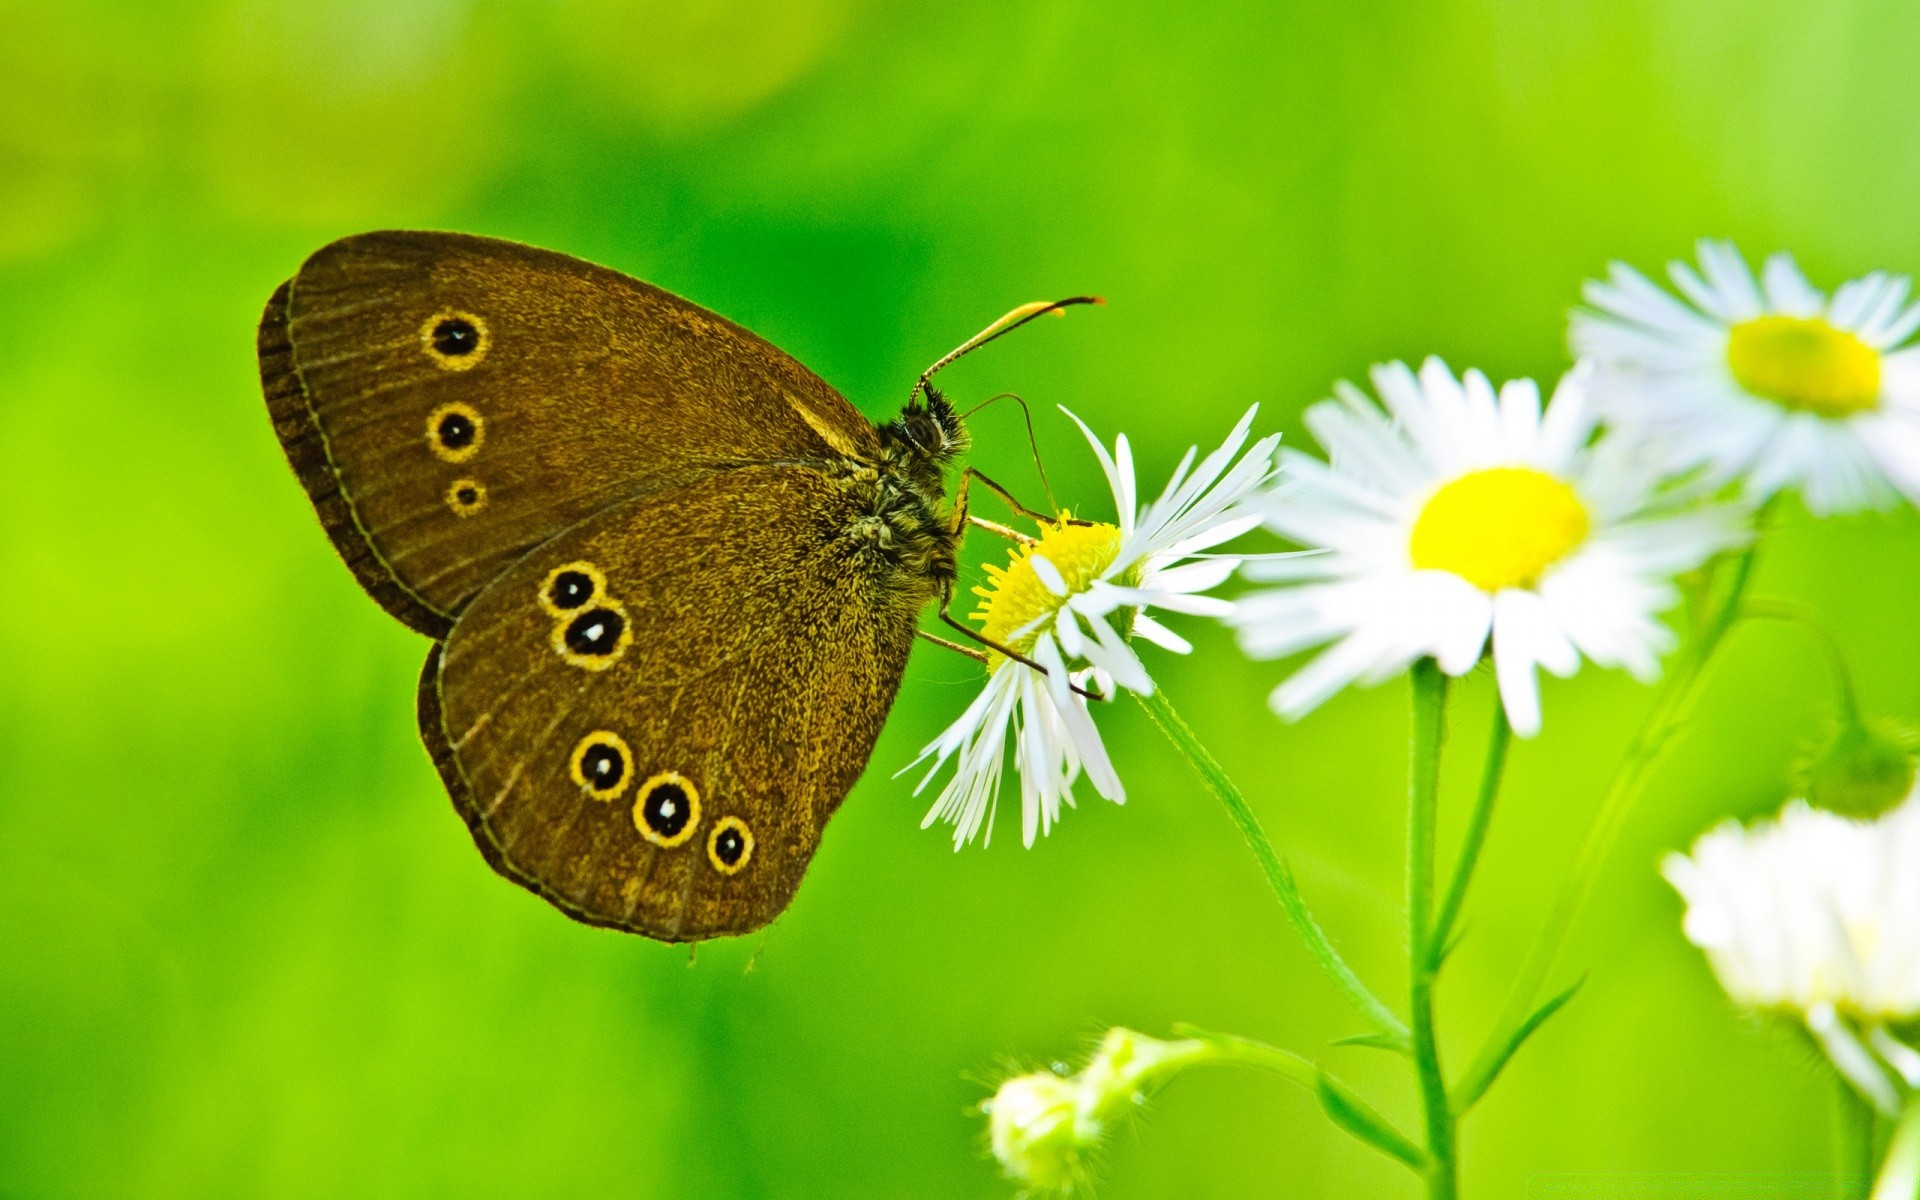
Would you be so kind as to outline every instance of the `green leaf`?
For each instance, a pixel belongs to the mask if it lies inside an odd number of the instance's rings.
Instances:
[[[1410,1054],[1410,1047],[1405,1040],[1382,1033],[1368,1033],[1337,1039],[1329,1044],[1336,1046],[1354,1046],[1371,1048],[1393,1052],[1404,1056]]]
[[[1481,1098],[1523,1043],[1548,1019],[1573,998],[1586,981],[1584,976],[1567,988],[1546,1001],[1514,1029],[1499,1046],[1498,1051],[1486,1057],[1486,1065],[1460,1083],[1454,1090],[1451,1104],[1456,1116],[1464,1114]]]
[[[1361,1140],[1405,1164],[1417,1172],[1424,1172],[1428,1165],[1427,1156],[1420,1148],[1399,1132],[1363,1100],[1322,1072],[1315,1090],[1325,1112],[1334,1123]]]

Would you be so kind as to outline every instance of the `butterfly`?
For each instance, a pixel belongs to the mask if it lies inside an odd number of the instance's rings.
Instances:
[[[923,609],[937,601],[945,617],[966,517],[966,474],[950,503],[945,478],[969,444],[962,417],[928,380],[944,364],[1039,314],[1092,298],[1019,308],[925,372],[899,417],[876,426],[818,376],[752,332],[661,289],[575,258],[505,241],[447,233],[388,231],[348,237],[317,250],[266,304],[256,343],[263,389],[278,440],[331,541],[362,587],[391,615],[434,640],[417,687],[419,731],[454,805],[491,868],[577,920],[675,942],[741,934],[763,926],[788,907],[832,814],[863,771],[901,680]]]

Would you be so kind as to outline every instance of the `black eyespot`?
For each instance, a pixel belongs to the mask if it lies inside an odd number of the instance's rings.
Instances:
[[[473,444],[477,433],[477,427],[473,421],[462,412],[446,412],[441,418],[437,427],[437,434],[441,445],[450,450],[463,449]]]
[[[452,357],[462,357],[471,353],[479,347],[479,333],[472,323],[461,317],[450,317],[442,320],[434,326],[431,336],[433,346],[440,354]]]
[[[573,780],[593,799],[604,801],[615,799],[624,791],[631,772],[632,755],[624,740],[611,731],[601,730],[587,735],[577,744],[570,758],[569,772]]]
[[[445,501],[456,516],[463,518],[469,517],[484,508],[488,498],[486,488],[480,481],[470,478],[464,478],[453,481],[445,495]]]
[[[692,804],[685,790],[676,783],[662,782],[655,785],[646,795],[641,804],[640,815],[649,828],[665,840],[676,839],[686,827],[693,815]]]
[[[550,603],[555,609],[566,610],[576,609],[589,602],[594,596],[596,589],[594,580],[584,572],[575,570],[562,570],[555,575],[549,585],[547,596]]]
[[[450,463],[467,462],[479,453],[486,436],[485,421],[478,410],[464,402],[454,401],[436,407],[428,414],[425,431],[428,446],[436,457]]]
[[[619,648],[626,625],[624,617],[609,608],[594,608],[575,617],[567,626],[564,635],[565,646],[576,655],[598,657],[609,655]]]
[[[754,839],[748,826],[737,817],[728,816],[717,821],[708,837],[707,848],[709,859],[715,869],[726,875],[733,875],[743,869],[751,857],[754,846]]]
[[[587,748],[580,759],[582,772],[596,790],[607,791],[617,787],[626,771],[625,761],[621,754],[609,745],[597,744]]]
[[[632,818],[635,828],[647,841],[665,849],[675,849],[693,837],[701,817],[701,800],[699,790],[691,780],[677,772],[667,771],[652,776],[642,785],[632,809]]]

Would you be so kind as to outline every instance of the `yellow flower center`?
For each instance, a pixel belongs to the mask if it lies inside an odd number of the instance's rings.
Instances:
[[[1737,382],[1747,391],[1789,409],[1838,419],[1878,406],[1881,380],[1880,355],[1852,333],[1834,328],[1823,319],[1768,315],[1742,322],[1731,329],[1727,352],[1727,362]]]
[[[1063,513],[1058,523],[1041,523],[1041,534],[1035,541],[1014,547],[1007,568],[987,564],[988,585],[972,589],[982,600],[971,617],[981,623],[981,636],[1024,654],[1030,652],[1039,632],[1027,626],[1058,611],[1068,597],[1055,595],[1042,581],[1032,562],[1036,556],[1043,557],[1056,569],[1068,588],[1068,596],[1084,590],[1112,565],[1120,547],[1120,529],[1110,524],[1069,524],[1070,514]],[[997,668],[1004,659],[995,654],[989,667]]]
[[[1504,467],[1473,471],[1446,483],[1427,500],[1415,522],[1409,545],[1415,568],[1446,570],[1489,592],[1535,585],[1544,571],[1578,546],[1589,533],[1590,516],[1571,486],[1547,474],[1530,468]]]

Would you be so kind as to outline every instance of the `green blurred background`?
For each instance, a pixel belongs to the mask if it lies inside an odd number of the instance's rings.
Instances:
[[[1467,0],[1215,5],[544,0],[0,0],[0,1189],[0,1196],[1006,1197],[971,1107],[1005,1067],[1081,1057],[1106,1022],[1159,1033],[1185,1019],[1311,1051],[1359,1028],[1309,962],[1231,829],[1135,709],[1102,714],[1132,800],[1122,809],[1092,799],[1031,852],[1013,835],[956,856],[893,772],[962,707],[975,683],[971,664],[923,647],[876,754],[789,914],[766,935],[687,951],[577,926],[486,871],[413,735],[412,682],[426,644],[378,611],[335,559],[275,446],[255,382],[253,323],[272,287],[329,238],[391,225],[448,228],[520,239],[601,261],[718,308],[800,356],[876,417],[894,411],[919,368],[1015,302],[1097,290],[1111,305],[1024,333],[950,373],[963,400],[1014,387],[1041,406],[1041,440],[1064,498],[1103,499],[1097,471],[1053,404],[1130,433],[1156,482],[1190,441],[1213,442],[1248,403],[1297,440],[1300,408],[1377,359],[1435,353],[1503,375],[1561,371],[1565,309],[1610,256],[1653,267],[1707,233],[1798,251],[1816,280],[1920,267],[1919,9],[1895,0]],[[1723,815],[1777,807],[1794,754],[1829,711],[1819,660],[1791,628],[1743,631],[1696,722],[1627,834],[1562,970],[1593,974],[1467,1127],[1468,1194],[1507,1198],[1558,1172],[1813,1172],[1827,1169],[1829,1084],[1796,1044],[1732,1014],[1690,946],[1654,861]],[[1294,728],[1263,707],[1284,666],[1247,663],[1213,630],[1190,660],[1155,662],[1173,698],[1250,793],[1356,965],[1397,995],[1405,682],[1346,695]],[[1519,749],[1465,947],[1441,997],[1455,1061],[1475,1045],[1649,692],[1593,670],[1547,689],[1547,735]],[[1111,1150],[1102,1197],[1411,1195],[1408,1177],[1323,1124],[1306,1097],[1270,1078],[1224,1073],[1179,1080]],[[1920,716],[1920,529],[1910,515],[1818,523],[1790,512],[1759,587],[1816,604],[1856,655],[1866,697],[1883,711]],[[1001,408],[976,422],[983,468],[1032,487],[1018,414]],[[1411,1110],[1396,1064],[1350,1048],[1328,1060],[1397,1115]],[[1491,689],[1476,677],[1458,695],[1458,744],[1477,749]]]

